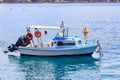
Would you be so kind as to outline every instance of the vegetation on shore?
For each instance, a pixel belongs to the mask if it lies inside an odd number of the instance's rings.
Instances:
[[[1,3],[96,3],[100,2],[107,3],[113,3],[114,2],[115,3],[120,2],[120,0],[0,0]]]

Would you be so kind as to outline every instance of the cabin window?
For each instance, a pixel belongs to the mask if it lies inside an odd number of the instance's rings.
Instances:
[[[81,44],[82,43],[80,39],[78,42],[78,44]]]
[[[58,41],[57,44],[57,46],[71,46],[75,45],[75,42],[73,41]]]

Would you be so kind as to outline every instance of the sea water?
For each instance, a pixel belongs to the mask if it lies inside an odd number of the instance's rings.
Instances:
[[[120,4],[0,4],[0,80],[119,80],[120,78]],[[19,36],[26,34],[26,27],[30,25],[41,25],[56,26],[60,26],[62,20],[64,21],[64,25],[69,28],[69,36],[77,36],[83,38],[84,38],[83,34],[83,30],[85,26],[89,29],[89,33],[87,38],[88,40],[92,39],[96,39],[100,41],[100,43],[102,46],[102,50],[104,55],[101,60],[99,60],[95,59],[95,55],[99,55],[96,53],[94,53],[93,57],[74,56],[68,57],[69,56],[59,57],[51,57],[21,56],[15,54],[17,53],[8,53],[13,55],[4,54],[3,51],[9,45],[16,42]],[[56,35],[57,31],[53,31],[49,30],[47,35],[44,35],[44,30],[41,30],[42,34],[42,39],[44,43],[48,42]],[[34,40],[36,40],[35,37]]]

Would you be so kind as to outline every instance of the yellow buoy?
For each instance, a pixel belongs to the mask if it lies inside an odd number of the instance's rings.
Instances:
[[[88,30],[85,26],[84,31],[84,35],[87,36],[88,34]]]

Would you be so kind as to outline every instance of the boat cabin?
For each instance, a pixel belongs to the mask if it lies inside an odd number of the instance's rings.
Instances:
[[[60,47],[65,46],[63,47],[67,46],[65,47],[72,46],[76,46],[80,44],[81,44],[81,42],[80,38],[76,37],[57,37],[53,38],[53,46],[56,47]]]

